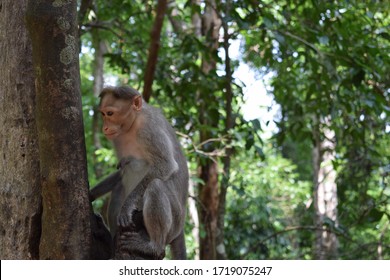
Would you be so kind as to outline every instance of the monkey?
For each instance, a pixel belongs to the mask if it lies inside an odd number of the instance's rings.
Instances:
[[[103,133],[113,144],[119,163],[119,170],[91,190],[91,200],[111,190],[111,196],[108,213],[108,218],[110,230],[113,237],[120,231],[118,246],[131,252],[136,252],[156,258],[160,258],[165,255],[165,247],[170,244],[173,259],[186,259],[186,253],[184,235],[184,226],[186,211],[186,202],[188,194],[188,183],[189,177],[187,163],[174,130],[160,110],[144,102],[140,93],[127,85],[117,87],[106,87],[101,91],[99,109],[103,118]],[[135,226],[133,216],[134,212],[141,212],[148,239],[143,235],[142,231],[126,230]]]

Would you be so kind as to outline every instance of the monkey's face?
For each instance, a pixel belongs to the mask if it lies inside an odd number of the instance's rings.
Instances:
[[[105,95],[101,102],[100,109],[103,119],[103,127],[102,129],[104,134],[109,140],[113,140],[130,131],[136,117],[138,109],[133,106],[134,98],[132,101],[121,99],[117,99],[110,94]]]

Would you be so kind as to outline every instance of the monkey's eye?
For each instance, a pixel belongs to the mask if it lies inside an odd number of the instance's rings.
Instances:
[[[107,116],[112,116],[114,113],[112,111],[108,111],[107,114]]]

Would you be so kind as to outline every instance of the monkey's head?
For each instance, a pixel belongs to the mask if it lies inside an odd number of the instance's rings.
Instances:
[[[142,97],[139,92],[132,88],[125,86],[119,87],[107,87],[103,89],[100,95],[100,104],[99,109],[103,118],[103,133],[109,140],[113,140],[120,136],[130,132],[137,117],[142,108]]]

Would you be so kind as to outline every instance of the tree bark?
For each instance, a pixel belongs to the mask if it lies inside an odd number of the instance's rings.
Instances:
[[[218,188],[218,167],[217,162],[207,158],[199,163],[199,176],[204,183],[199,185],[199,194],[200,202],[199,213],[200,223],[202,227],[200,239],[200,259],[217,259],[216,244],[217,246],[218,214],[219,201]],[[203,17],[203,28],[202,33],[206,38],[206,43],[208,44],[210,52],[217,52],[219,33],[221,23],[215,11],[216,7],[215,1],[207,1],[205,11]],[[214,104],[215,100],[209,93],[205,95],[203,92],[199,92],[200,107],[199,110],[199,118],[201,125],[205,128],[200,131],[200,142],[202,143],[212,138],[208,127],[214,127],[218,125],[214,120],[210,120],[208,112],[209,108],[208,104]],[[216,62],[210,57],[202,57],[202,70],[206,75],[216,69]],[[211,145],[208,149],[208,153],[215,148]],[[197,23],[196,17],[193,22]]]
[[[210,160],[208,160],[200,166],[200,172],[199,176],[204,183],[199,185],[199,192],[200,206],[199,215],[201,227],[200,238],[200,260],[210,260],[217,259],[216,250],[217,223],[218,219],[218,167],[217,163]]]
[[[194,13],[192,16],[192,23],[194,34],[197,37],[201,37],[202,35],[202,19],[200,14],[198,13]],[[196,6],[200,6],[201,4],[201,0],[192,0],[192,5]]]
[[[93,75],[94,79],[93,84],[93,94],[96,100],[98,100],[99,95],[103,88],[104,84],[104,56],[107,52],[107,48],[105,43],[100,37],[99,31],[96,28],[91,31],[93,46],[95,50],[94,55],[94,66]],[[95,151],[97,150],[102,148],[100,138],[101,124],[99,123],[100,115],[98,104],[95,104],[93,109],[92,130],[93,143]],[[93,155],[94,171],[95,175],[97,179],[101,178],[103,174],[102,167],[97,161],[96,155],[96,151]]]
[[[335,135],[333,131],[328,128],[330,121],[325,119],[324,124],[325,128],[321,131],[318,129],[315,133],[315,146],[313,150],[314,180],[314,196],[315,218],[315,224],[317,229],[314,250],[314,258],[322,260],[331,259],[337,259],[338,253],[338,240],[336,234],[332,231],[323,230],[327,227],[338,226],[337,209],[338,203],[337,196],[336,173],[331,162],[335,159]],[[332,222],[332,226],[328,224]]]
[[[226,196],[230,180],[230,175],[231,157],[234,151],[230,147],[230,138],[228,140],[225,157],[223,159],[223,169],[224,171],[219,194],[218,213],[218,221],[217,225],[218,227],[216,239],[217,239],[216,251],[218,259],[228,259],[224,243],[224,226],[226,203]],[[226,114],[225,125],[225,134],[228,135],[230,130],[234,127],[234,122],[232,108],[233,93],[232,86],[232,76],[233,74],[231,66],[231,60],[229,54],[229,46],[230,48],[229,39],[230,39],[229,30],[227,23],[223,21],[224,39],[223,45],[225,52],[225,93],[226,91],[225,100],[225,110]],[[228,0],[226,3],[226,10],[225,17],[228,17],[230,13],[230,4]]]
[[[82,114],[78,53],[77,0],[29,0],[27,11],[27,22],[32,40],[36,82],[37,127],[39,133],[40,163],[43,207],[41,240],[40,247],[40,259],[85,259],[90,257],[92,240],[91,225],[91,206],[88,195],[87,167]]]
[[[1,180],[0,187],[0,259],[39,259],[39,243],[41,232],[41,193],[39,175],[39,156],[37,134],[34,111],[35,107],[35,95],[31,43],[24,24],[24,17],[28,0],[1,0],[0,5],[0,120],[0,175]]]
[[[164,18],[166,12],[167,6],[167,0],[158,0],[156,11],[156,16],[155,20],[151,34],[151,40],[150,44],[147,64],[145,72],[144,80],[143,97],[148,103],[152,93],[152,86],[158,57],[158,53],[160,46],[161,31],[162,29]]]

